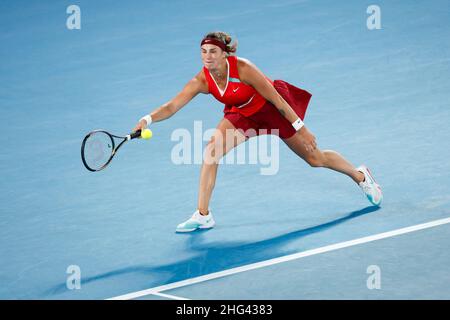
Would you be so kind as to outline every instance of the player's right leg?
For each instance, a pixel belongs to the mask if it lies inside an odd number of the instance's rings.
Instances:
[[[221,158],[238,145],[247,140],[246,136],[240,131],[236,129],[230,121],[224,118],[218,125],[213,135],[205,148],[200,176],[199,192],[198,197],[198,208],[190,218],[177,226],[176,232],[188,232],[204,228],[212,228],[215,224],[212,214],[209,208],[209,204],[213,189],[215,184],[219,162]]]

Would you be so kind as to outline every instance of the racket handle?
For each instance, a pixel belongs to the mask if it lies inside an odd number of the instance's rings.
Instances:
[[[137,138],[141,136],[141,130],[137,130],[137,131],[127,136],[127,140],[129,140]]]

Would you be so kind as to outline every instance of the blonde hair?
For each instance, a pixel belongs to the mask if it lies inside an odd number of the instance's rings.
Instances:
[[[234,55],[237,50],[237,47],[238,43],[235,39],[232,43],[232,38],[228,33],[221,31],[213,31],[215,32],[210,32],[205,35],[204,38],[209,38],[216,39],[222,42],[226,45],[227,49],[227,55]]]

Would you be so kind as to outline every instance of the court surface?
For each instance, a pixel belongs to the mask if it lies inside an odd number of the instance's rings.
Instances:
[[[446,1],[294,1],[290,0],[221,2],[195,1],[76,1],[81,10],[81,30],[68,30],[66,26],[68,1],[2,1],[0,5],[0,107],[1,125],[0,299],[450,299],[450,144],[450,37],[450,3]],[[189,217],[196,208],[200,163],[175,165],[172,154],[177,142],[170,138],[176,130],[184,129],[192,135],[192,154],[208,140],[194,137],[200,123],[202,134],[220,123],[223,106],[210,96],[200,95],[167,121],[152,124],[153,138],[149,141],[133,141],[124,146],[108,168],[98,173],[87,172],[80,160],[80,144],[86,133],[99,127],[120,135],[129,133],[140,117],[172,98],[201,68],[199,44],[203,35],[210,30],[225,30],[239,39],[238,56],[250,59],[271,79],[283,79],[313,93],[305,122],[316,137],[320,148],[336,150],[354,164],[367,164],[384,191],[383,207],[374,209],[350,178],[326,169],[311,168],[279,141],[279,166],[275,175],[261,175],[267,163],[221,164],[210,207],[218,225],[212,230],[176,235],[175,226]],[[381,30],[367,29],[368,6],[374,4],[381,8]],[[77,266],[81,272],[81,289],[67,288],[68,266]],[[380,286],[369,289],[376,269]],[[237,148],[242,155],[249,151],[250,141]]]

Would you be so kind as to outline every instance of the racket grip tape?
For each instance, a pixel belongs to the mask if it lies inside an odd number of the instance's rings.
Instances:
[[[136,132],[132,133],[126,137],[129,138],[126,140],[136,139],[134,138],[139,138],[141,135],[141,130],[137,130]]]

